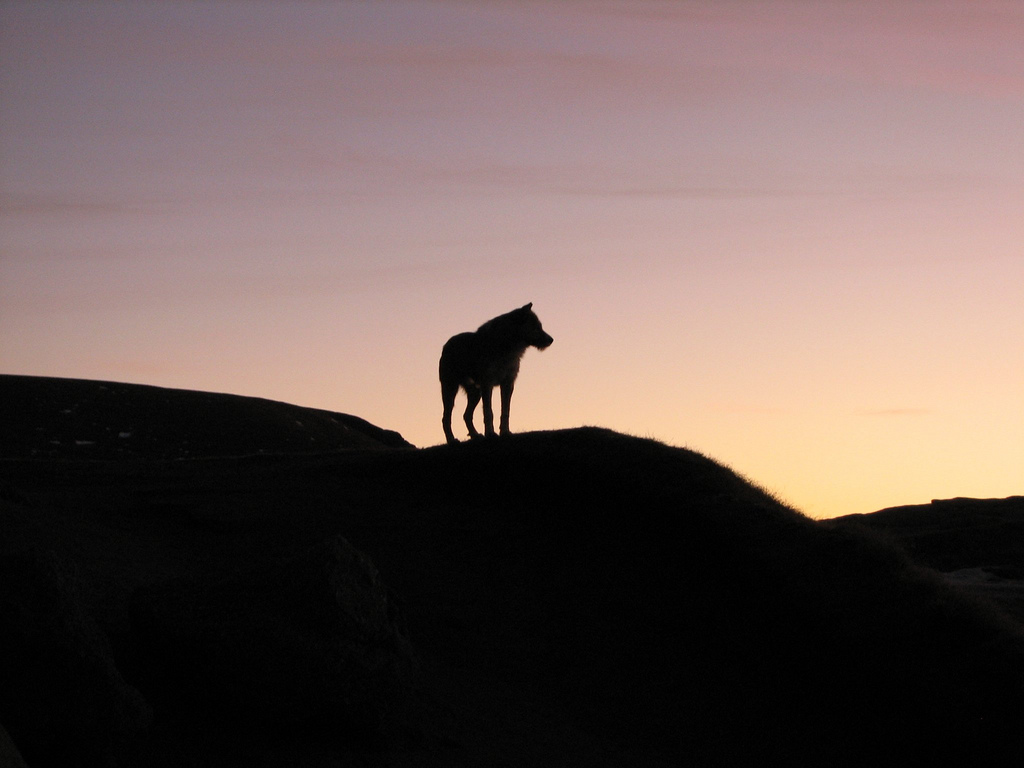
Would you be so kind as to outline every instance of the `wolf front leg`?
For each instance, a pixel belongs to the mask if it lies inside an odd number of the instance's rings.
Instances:
[[[514,380],[500,384],[501,401],[500,434],[505,435],[510,434],[509,422],[510,408],[511,400],[514,388]]]

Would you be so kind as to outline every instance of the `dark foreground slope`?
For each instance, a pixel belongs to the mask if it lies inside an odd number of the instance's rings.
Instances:
[[[598,429],[578,429],[426,449],[166,461],[4,461],[5,493],[0,503],[0,621],[0,720],[30,765],[579,766],[806,764],[999,763],[1016,755],[1024,706],[1024,645],[1018,627],[963,595],[869,533],[811,521],[777,504],[728,470],[695,453]]]

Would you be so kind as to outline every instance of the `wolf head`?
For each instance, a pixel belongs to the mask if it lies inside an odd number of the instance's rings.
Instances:
[[[542,350],[550,346],[553,342],[553,338],[543,330],[542,324],[537,316],[532,310],[532,301],[515,311],[517,321],[523,340],[530,345]]]

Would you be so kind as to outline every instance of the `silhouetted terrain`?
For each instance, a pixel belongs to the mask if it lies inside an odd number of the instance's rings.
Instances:
[[[1024,624],[1024,497],[1016,496],[1005,499],[980,499],[960,498],[933,501],[929,504],[890,508],[866,515],[851,515],[836,519],[834,524],[869,529],[883,534],[903,547],[914,560],[945,573],[949,580],[977,596],[994,602]]]
[[[129,458],[162,459],[290,452],[320,452],[332,450],[413,447],[396,432],[381,429],[358,417],[256,398],[100,381],[0,375],[0,402],[5,403],[0,458],[47,458],[101,460]]]
[[[192,393],[118,387],[89,413],[103,435],[146,433],[157,450],[78,457],[79,430],[52,439],[77,443],[69,454],[33,454],[79,405],[62,401],[64,382],[20,381],[5,394],[0,540],[0,721],[29,765],[192,766],[608,766],[816,764],[997,764],[1019,756],[1024,697],[1024,633],[1008,616],[910,559],[892,538],[859,523],[810,521],[700,454],[595,428],[536,433],[412,451],[371,424],[356,431],[375,440],[366,450],[312,451],[295,437],[317,411],[287,410],[296,430],[280,428],[282,404]],[[221,407],[232,437],[223,451],[207,428]],[[191,459],[171,451],[188,439]],[[20,458],[9,444],[29,447]]]

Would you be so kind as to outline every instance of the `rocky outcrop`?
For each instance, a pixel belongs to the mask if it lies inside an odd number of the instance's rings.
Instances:
[[[24,761],[17,748],[13,743],[5,728],[0,723],[0,764],[6,768],[26,768]]]
[[[108,639],[84,608],[74,568],[50,551],[9,555],[0,559],[0,718],[15,746],[31,766],[114,766],[122,764],[148,726],[152,713],[138,691],[126,683],[114,661]]]
[[[155,685],[195,702],[194,714],[211,728],[240,730],[273,728],[286,732],[313,732],[342,740],[374,743],[403,738],[415,731],[417,662],[393,604],[371,560],[338,535],[279,566],[213,584],[179,581],[140,592],[134,599],[134,617]]]

